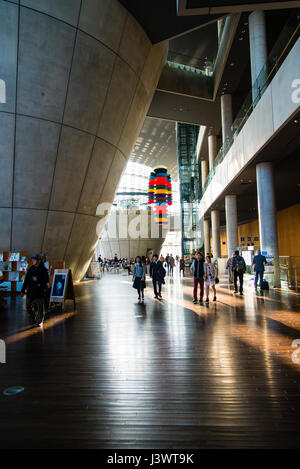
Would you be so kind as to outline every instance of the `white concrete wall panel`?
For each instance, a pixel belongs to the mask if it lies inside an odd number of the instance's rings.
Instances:
[[[295,80],[298,80],[297,88],[299,89],[299,83],[300,75],[299,71],[300,53],[300,38],[298,40],[279,70],[272,82],[272,106],[274,110],[273,123],[274,121],[274,131],[277,131],[287,119],[299,109],[299,101],[298,103],[293,100],[293,92],[295,91],[295,87],[293,87]]]
[[[96,213],[97,207],[100,202],[100,198],[107,180],[110,169],[116,153],[116,148],[100,139],[96,139],[93,151],[89,165],[84,185],[82,191],[78,209],[81,213],[85,213],[93,215]]]
[[[18,76],[18,99],[17,112],[23,114],[55,121],[61,122],[63,114],[75,37],[75,29],[70,26],[38,12],[21,7],[20,14],[20,26]]]
[[[80,4],[81,0],[24,0],[20,0],[20,4],[22,5],[54,17],[60,20],[75,26],[77,25],[80,8]]]
[[[0,245],[2,250],[4,251],[8,251],[10,250],[11,242],[11,223],[12,209],[10,208],[0,208]]]
[[[111,49],[116,52],[119,50],[120,43],[122,36],[127,15],[127,11],[119,4],[110,0],[102,0],[99,5],[99,0],[83,0],[81,10],[79,28],[83,31],[94,37]]]
[[[39,253],[42,251],[42,247],[45,225],[47,217],[47,211],[45,210],[23,209],[13,208],[12,229],[12,234],[11,251],[18,251],[25,250],[31,255],[35,253]]]
[[[152,46],[148,37],[130,13],[116,0],[22,0],[19,6],[0,0],[0,42],[5,45],[0,51],[0,79],[5,80],[7,103],[0,103],[0,184],[0,218],[0,250],[26,250],[29,256],[42,250],[55,260],[65,260],[67,266],[72,268],[75,279],[79,279],[88,265],[98,238],[96,228],[101,231],[106,219],[96,215],[97,205],[102,202],[112,203],[119,181],[151,101],[166,56],[167,46],[163,44]],[[15,97],[17,88],[17,107]]]
[[[11,207],[12,199],[12,192],[13,170],[14,146],[14,139],[15,119],[14,115],[0,113],[0,195],[1,207]]]
[[[124,126],[126,123],[138,82],[138,78],[134,71],[121,59],[117,57],[115,64],[114,72],[111,81],[107,94],[102,116],[97,134],[98,136],[111,143],[117,145],[121,136]]]
[[[0,102],[0,111],[15,112],[16,83],[17,67],[17,55],[18,33],[18,8],[16,5],[1,1],[0,4],[0,45],[1,43],[0,52],[0,78],[5,84],[5,102]]]
[[[57,211],[49,211],[45,229],[45,232],[43,242],[42,251],[47,253],[49,259],[56,260],[54,261],[64,259],[64,257],[72,227],[75,215],[74,213],[63,212]]]
[[[22,116],[17,116],[16,127],[16,148],[15,159],[14,182],[14,207],[23,208],[48,209],[57,150],[60,126],[59,125],[49,121]]]
[[[64,124],[66,124],[94,134],[96,133],[108,87],[111,79],[115,57],[113,52],[96,40],[79,31],[77,37],[67,99],[64,120]]]
[[[107,179],[103,188],[103,191],[99,203],[108,203],[113,200],[121,177],[126,165],[126,161],[123,154],[117,150],[115,155],[108,173]]]
[[[63,127],[61,135],[56,164],[54,177],[50,207],[51,210],[58,210],[63,206],[65,211],[76,211],[84,182],[89,160],[92,150],[95,138],[94,136],[70,127]]]
[[[120,57],[135,71],[138,76],[141,76],[147,58],[151,50],[151,43],[149,39],[141,27],[131,15],[128,15],[127,18],[120,44],[119,53]]]

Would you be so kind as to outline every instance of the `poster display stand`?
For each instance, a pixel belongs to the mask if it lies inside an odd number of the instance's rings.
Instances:
[[[74,310],[76,309],[76,305],[72,273],[70,269],[55,269],[53,279],[51,290],[50,299],[50,303],[61,303],[62,310],[64,310],[65,302],[67,300],[73,300],[74,306]]]

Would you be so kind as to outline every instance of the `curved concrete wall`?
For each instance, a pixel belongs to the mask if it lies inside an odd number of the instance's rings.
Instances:
[[[112,203],[118,183],[153,96],[167,52],[166,44],[153,46],[136,20],[115,0],[23,0],[12,2],[0,0],[0,78],[6,85],[5,103],[0,101],[0,250],[25,250],[30,255],[44,250],[52,260],[65,260],[68,267],[72,268],[75,279],[81,278],[85,272],[98,239],[96,229],[99,218],[95,213],[99,203]]]
[[[112,212],[104,228],[96,251],[105,258],[113,258],[116,252],[119,258],[131,258],[135,259],[136,255],[144,256],[156,253],[160,254],[162,245],[165,240],[167,231],[155,224],[155,220],[153,215],[153,211],[145,210],[137,211],[133,210]]]

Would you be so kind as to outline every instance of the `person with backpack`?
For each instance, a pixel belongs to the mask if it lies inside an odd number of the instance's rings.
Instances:
[[[239,251],[237,250],[236,250],[232,259],[232,263],[231,266],[234,277],[234,293],[238,294],[238,284],[237,282],[239,278],[239,292],[242,297],[243,293],[243,278],[244,274],[246,271],[246,265],[245,261],[243,257],[239,255]]]
[[[263,284],[264,280],[263,281],[264,272],[264,268],[267,263],[266,257],[262,255],[260,250],[258,250],[255,255],[252,262],[251,268],[255,267],[254,268],[255,276],[255,283],[254,281],[255,291],[257,288],[258,278],[259,276],[260,282],[260,287],[261,291],[263,288]]]
[[[166,272],[165,268],[163,266],[162,262],[158,259],[158,255],[154,253],[150,267],[150,276],[152,279],[154,291],[154,298],[157,299],[161,300],[162,298],[161,292],[162,284],[166,283],[165,282],[164,279]]]

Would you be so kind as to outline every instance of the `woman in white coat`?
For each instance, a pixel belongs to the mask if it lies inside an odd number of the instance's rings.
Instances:
[[[211,285],[214,294],[213,301],[216,301],[216,287],[215,289],[217,274],[217,269],[215,265],[211,262],[211,258],[210,256],[206,256],[205,260],[204,269],[204,277],[206,294],[206,298],[205,302],[209,304],[209,289]]]

